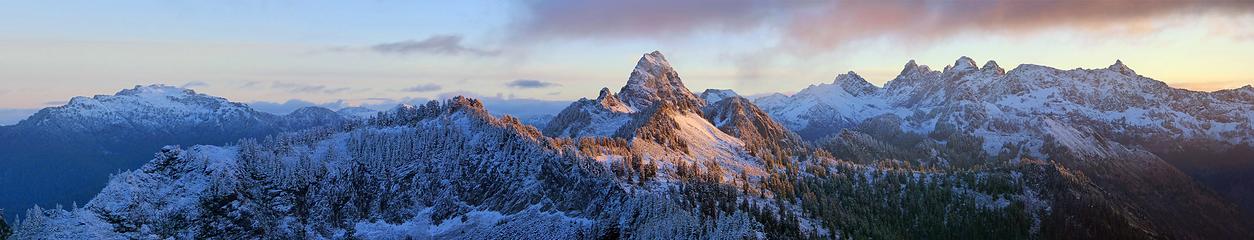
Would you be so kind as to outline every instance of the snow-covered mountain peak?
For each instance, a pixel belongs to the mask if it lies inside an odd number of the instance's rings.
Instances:
[[[480,100],[459,95],[449,100],[446,104],[451,111],[456,110],[466,110],[484,112],[486,113],[487,111],[483,104]]]
[[[615,134],[625,125],[633,120],[633,115],[650,112],[661,105],[668,104],[680,111],[696,113],[705,105],[705,101],[693,94],[682,82],[678,74],[660,52],[655,51],[642,55],[629,77],[626,85],[622,87],[619,93],[615,94],[607,88],[600,89],[596,100],[582,99],[573,103],[550,120],[544,127],[545,134],[551,136],[577,137],[594,136],[608,137]]]
[[[912,73],[919,72],[926,72],[931,70],[925,65],[918,65],[915,60],[911,59],[905,65],[899,75],[908,75]]]
[[[147,96],[174,96],[197,95],[193,90],[184,88],[159,84],[146,85],[148,86],[136,85],[134,88],[121,90],[115,95]]]
[[[951,67],[947,67],[944,72],[961,72],[972,71],[977,70],[976,66],[976,62],[972,59],[966,56],[963,56],[958,59],[955,62]]]
[[[1132,76],[1137,76],[1136,72],[1127,66],[1120,60],[1116,60],[1116,62],[1108,67],[1106,68],[1109,70],[1115,71],[1125,75]]]
[[[658,73],[667,69],[671,68],[670,63],[666,59],[664,55],[658,51],[654,51],[643,55],[639,60],[636,66],[635,70],[653,73]]]
[[[920,65],[916,64],[915,60],[910,60],[905,65],[903,69],[895,79],[885,86],[891,85],[895,85],[891,82],[902,82],[900,80],[908,80],[904,82],[913,82],[913,80],[928,78],[938,77],[940,76],[940,72],[932,70],[926,65]]]
[[[991,71],[996,73],[999,75],[1003,75],[1005,74],[1005,70],[998,65],[994,60],[988,60],[980,69],[980,71],[986,72]]]
[[[238,115],[254,112],[244,104],[232,102],[220,97],[196,93],[189,89],[160,85],[147,85],[122,90],[114,95],[98,95],[91,97],[74,97],[64,106],[46,108],[30,118],[36,122],[42,122],[54,119],[93,119],[95,123],[129,124],[156,121],[174,116],[192,121],[201,121],[207,119],[214,118],[218,115]],[[75,125],[87,124],[83,122]]]
[[[854,96],[859,96],[872,94],[878,90],[879,88],[870,83],[853,71],[848,72],[843,74],[839,74],[835,79],[832,84]]]
[[[662,101],[675,103],[681,109],[696,109],[706,104],[692,93],[683,83],[677,72],[672,68],[665,58],[660,52],[654,52],[642,55],[630,76],[627,83],[620,91],[618,98],[629,106],[635,109],[647,109]]]
[[[721,100],[732,97],[740,97],[737,93],[730,89],[707,89],[701,94],[701,98],[705,100],[707,103],[712,104]]]
[[[619,113],[630,113],[635,112],[638,110],[627,105],[617,98],[612,91],[608,88],[602,88],[596,101],[603,108],[612,112]]]
[[[1034,64],[1020,64],[1006,73],[1010,75],[1039,74],[1046,72],[1051,72],[1060,71],[1060,70],[1052,67]]]

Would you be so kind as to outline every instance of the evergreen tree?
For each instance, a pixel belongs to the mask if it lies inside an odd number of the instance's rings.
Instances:
[[[3,209],[0,209],[0,240],[6,240],[12,233],[12,229],[4,218],[5,214]]]

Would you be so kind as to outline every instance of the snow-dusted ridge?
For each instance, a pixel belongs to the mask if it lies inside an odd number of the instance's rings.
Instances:
[[[1098,123],[1107,135],[1126,135],[1138,139],[1161,138],[1208,138],[1236,144],[1254,142],[1254,131],[1250,128],[1254,114],[1254,103],[1234,90],[1205,93],[1172,88],[1161,82],[1141,76],[1120,61],[1102,69],[1061,70],[1044,66],[1023,64],[1006,73],[991,60],[980,68],[975,68],[973,59],[962,57],[942,72],[932,71],[927,67],[908,61],[901,74],[880,89],[853,78],[853,73],[842,74],[831,84],[813,85],[792,96],[775,95],[758,99],[756,103],[792,130],[802,131],[809,126],[837,126],[831,131],[806,136],[812,139],[823,137],[881,114],[893,114],[907,119],[903,130],[929,133],[937,123],[952,123],[986,137],[986,150],[995,155],[1002,144],[1027,140],[1020,130],[1008,130],[994,124],[1015,125],[1017,129],[1028,129],[1040,125],[1041,117],[1051,116],[1069,124]]]
[[[23,209],[38,204],[46,206],[86,201],[94,191],[103,186],[108,174],[125,169],[134,169],[142,165],[146,157],[166,144],[220,144],[244,138],[259,137],[282,132],[300,130],[317,126],[332,125],[355,120],[325,108],[307,107],[286,115],[276,115],[255,110],[244,104],[178,87],[162,85],[145,85],[121,90],[115,94],[73,98],[64,105],[42,109],[16,125],[0,127],[0,166],[5,166],[0,172],[0,186],[5,186],[6,191],[0,191],[0,209]]]

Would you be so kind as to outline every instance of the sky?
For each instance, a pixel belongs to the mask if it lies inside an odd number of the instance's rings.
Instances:
[[[601,87],[621,88],[640,54],[661,50],[694,92],[709,88],[732,89],[743,95],[795,92],[809,85],[830,82],[837,74],[853,70],[879,86],[893,78],[909,59],[938,69],[965,55],[981,63],[994,59],[1007,70],[1025,62],[1064,69],[1105,67],[1120,59],[1140,74],[1177,86],[1202,92],[1254,84],[1254,1],[1090,0],[802,1],[692,0],[583,1],[579,0],[471,1],[234,1],[12,1],[0,1],[0,125],[15,123],[40,108],[61,105],[72,97],[114,93],[136,85],[161,84],[185,87],[280,114],[309,104],[336,108],[352,106],[380,107],[463,95],[484,98],[486,107],[520,115],[555,112],[579,97],[594,98]]]

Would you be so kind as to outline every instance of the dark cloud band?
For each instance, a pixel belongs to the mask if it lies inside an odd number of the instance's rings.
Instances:
[[[659,0],[619,1],[540,0],[526,2],[524,17],[518,18],[518,38],[656,38],[660,36],[693,34],[715,30],[735,32],[762,29],[776,30],[790,47],[831,49],[852,41],[890,36],[906,40],[924,40],[946,37],[966,31],[978,31],[1011,34],[1029,33],[1058,28],[1120,33],[1142,33],[1155,31],[1156,25],[1146,22],[1170,16],[1195,16],[1214,13],[1231,15],[1254,13],[1254,1],[1231,0],[1072,0],[1035,1],[1013,0],[955,0],[933,1],[916,0],[796,1],[713,0],[675,1]]]

